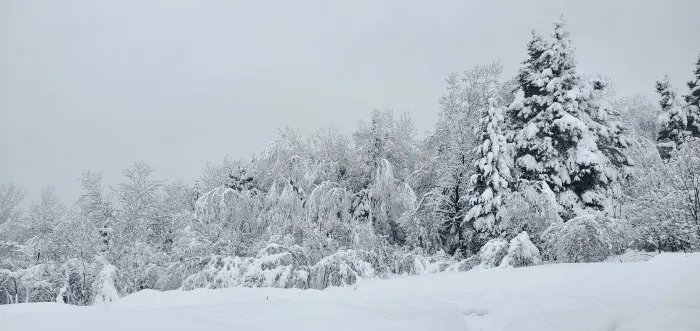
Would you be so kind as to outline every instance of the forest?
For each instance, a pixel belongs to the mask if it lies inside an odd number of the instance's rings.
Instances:
[[[700,60],[688,64],[688,85],[676,90],[665,76],[647,85],[658,93],[655,101],[640,95],[619,96],[607,76],[577,71],[575,53],[564,19],[559,19],[547,35],[533,33],[522,54],[523,60],[515,77],[504,77],[499,61],[478,66],[447,76],[435,127],[426,136],[419,135],[409,114],[378,108],[350,134],[329,126],[306,135],[285,127],[271,143],[253,156],[209,164],[193,182],[160,180],[154,168],[140,161],[123,168],[123,181],[115,186],[105,186],[100,173],[85,171],[81,179],[82,193],[75,201],[61,201],[51,188],[45,189],[38,200],[25,203],[22,188],[10,182],[0,185],[0,304],[32,302],[59,302],[76,305],[90,305],[146,289],[163,291],[244,286],[313,289],[356,284],[358,279],[491,268],[515,268],[550,263],[598,262],[629,250],[656,252],[698,251],[700,247]]]

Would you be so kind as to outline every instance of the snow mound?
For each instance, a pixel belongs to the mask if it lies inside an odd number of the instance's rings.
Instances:
[[[329,288],[323,291],[313,290],[258,288],[197,289],[192,291],[141,291],[106,305],[81,307],[55,303],[37,303],[0,306],[0,320],[3,331],[46,330],[120,330],[210,330],[472,330],[565,331],[569,330],[632,331],[700,331],[700,285],[700,253],[688,254],[659,254],[649,260],[635,263],[601,263],[553,264],[522,268],[497,268],[464,272],[450,272],[393,278],[388,280],[374,279],[361,282],[352,287]]]

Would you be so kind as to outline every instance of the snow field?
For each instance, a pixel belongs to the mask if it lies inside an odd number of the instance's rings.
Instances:
[[[626,263],[554,264],[525,268],[489,269],[458,273],[444,273],[362,281],[354,286],[327,289],[323,291],[267,288],[235,288],[168,292],[142,291],[128,296],[110,304],[82,307],[51,303],[37,303],[0,306],[0,331],[43,330],[166,331],[195,330],[451,330],[513,330],[564,331],[573,330],[630,331],[660,330],[700,331],[700,253],[689,254],[662,254],[643,262]]]

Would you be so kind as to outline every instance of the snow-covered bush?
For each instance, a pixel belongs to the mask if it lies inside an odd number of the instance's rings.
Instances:
[[[375,276],[375,270],[369,260],[371,254],[366,252],[350,250],[340,251],[332,255],[325,257],[311,268],[310,288],[322,289],[327,287],[336,286],[353,285],[359,278],[371,278]]]
[[[164,291],[171,290],[175,290],[181,288],[185,279],[203,268],[202,260],[198,258],[192,258],[171,263],[162,269],[162,271],[155,286],[155,289]]]
[[[553,225],[544,233],[545,247],[547,253],[546,257],[561,263],[590,262],[600,262],[609,256],[622,253],[625,249],[627,244],[627,239],[623,230],[623,225],[621,221],[600,215],[591,214],[577,217],[570,220],[562,225]]]
[[[0,303],[50,302],[54,300],[60,286],[61,280],[60,270],[54,264],[39,264],[37,265],[12,271],[5,269],[0,269]]]
[[[183,282],[181,288],[184,290],[191,290],[199,288],[219,288],[239,286],[242,278],[243,269],[247,268],[248,261],[239,257],[212,256],[209,262],[204,265],[202,270],[186,278]]]
[[[68,261],[62,265],[62,270],[64,275],[61,289],[62,295],[61,302],[78,305],[87,305],[92,303],[93,299],[93,293],[92,288],[93,282],[99,271],[99,267],[94,264],[81,259],[76,258]]]
[[[465,272],[470,270],[480,265],[480,260],[479,255],[473,255],[466,259],[457,262],[448,267],[445,271],[450,272]]]
[[[667,162],[662,162],[659,155],[649,143],[641,144],[636,154],[638,164],[635,175],[635,180],[628,183],[624,188],[625,200],[621,206],[621,212],[629,221],[634,248],[649,251],[680,251],[699,246],[697,242],[700,238],[700,184],[700,139],[690,139],[683,144],[681,148],[675,151]]]
[[[509,247],[509,243],[505,239],[499,238],[494,239],[490,240],[483,246],[479,252],[479,262],[480,260],[479,268],[489,268],[498,267],[505,256],[507,255]]]
[[[445,271],[457,262],[453,257],[441,250],[432,255],[423,255],[420,251],[408,252],[403,252],[399,251],[395,253],[393,257],[394,261],[393,266],[390,271],[395,274],[405,274],[412,275],[441,272]]]
[[[509,236],[514,236],[524,231],[528,233],[531,240],[538,246],[541,244],[541,236],[543,232],[551,226],[564,223],[558,213],[561,208],[558,204],[554,193],[544,181],[536,181],[520,180],[515,190],[507,194],[504,201],[508,201],[500,208],[498,216],[501,220],[502,227]]]
[[[507,254],[501,262],[500,267],[523,267],[536,265],[541,263],[540,253],[538,249],[531,241],[527,232],[523,231],[515,237],[511,239]]]
[[[305,255],[304,250],[300,247],[291,247],[290,249],[276,244],[270,244],[258,253],[257,257],[251,261],[243,275],[243,286],[253,287],[308,288],[308,268],[306,265],[308,259]]]
[[[303,254],[303,250],[298,247],[290,249],[274,244],[270,244],[258,253],[257,257],[245,257],[213,256],[209,262],[205,264],[201,270],[186,278],[182,284],[182,289],[189,290],[200,288],[222,288],[239,286],[254,287],[307,288],[309,275],[308,267],[305,263],[306,258]]]
[[[103,260],[102,268],[92,284],[93,298],[93,304],[107,304],[119,299],[119,294],[115,286],[115,280],[117,276],[117,269],[112,265]]]

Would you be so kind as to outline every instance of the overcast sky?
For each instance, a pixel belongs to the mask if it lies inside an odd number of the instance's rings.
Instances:
[[[79,175],[84,170],[101,171],[111,185],[120,179],[120,169],[135,160],[144,160],[155,167],[160,178],[193,180],[208,161],[219,162],[226,154],[237,157],[260,151],[285,124],[306,132],[332,123],[348,133],[375,107],[409,111],[421,132],[432,128],[447,74],[501,59],[507,76],[513,76],[524,57],[530,29],[549,34],[551,24],[562,12],[568,21],[580,71],[610,75],[619,94],[643,93],[653,96],[653,82],[667,73],[682,92],[700,50],[700,0],[654,1],[403,1],[216,1],[65,1],[0,0],[0,182],[11,181],[27,189],[29,199],[35,199],[43,186],[53,185],[66,202],[75,200],[80,193]]]

